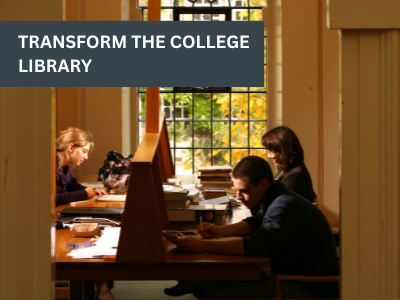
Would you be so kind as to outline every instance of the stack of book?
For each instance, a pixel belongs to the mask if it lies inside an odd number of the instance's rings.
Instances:
[[[166,207],[169,208],[186,208],[190,205],[191,201],[188,197],[188,190],[185,189],[181,187],[173,186],[169,185],[165,185],[163,186],[164,190],[164,195],[166,203]]]
[[[198,204],[199,200],[200,193],[198,189],[194,188],[190,188],[192,189],[189,189],[187,197],[191,202],[191,204]]]
[[[205,167],[199,167],[198,170],[199,172],[198,177],[200,181],[204,188],[215,188],[232,189],[233,183],[231,178],[231,174],[232,168],[229,166],[209,166]]]

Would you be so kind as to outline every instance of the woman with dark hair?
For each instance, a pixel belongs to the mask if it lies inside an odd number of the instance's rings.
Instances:
[[[268,151],[268,158],[270,158],[278,169],[275,179],[279,181],[289,189],[295,192],[311,202],[315,202],[316,194],[313,189],[311,177],[304,163],[304,152],[299,140],[295,133],[289,128],[285,126],[279,126],[268,131],[262,138],[262,144]]]

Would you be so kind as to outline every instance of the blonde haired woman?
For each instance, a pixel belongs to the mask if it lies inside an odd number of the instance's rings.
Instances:
[[[61,132],[61,134],[56,141],[56,154],[57,159],[56,174],[56,206],[78,201],[86,200],[97,195],[102,195],[107,193],[103,190],[96,190],[91,187],[85,187],[78,183],[77,180],[71,171],[70,165],[78,166],[88,159],[88,154],[93,150],[94,144],[91,134],[77,128],[69,127],[68,129]]]
[[[70,127],[66,130],[62,131],[60,136],[56,139],[56,205],[69,204],[67,203],[85,200],[96,195],[108,194],[103,190],[99,189],[97,190],[90,187],[85,187],[78,183],[77,180],[71,171],[70,165],[79,166],[88,159],[88,155],[93,149],[94,145],[92,135],[89,133],[77,128]],[[115,300],[109,289],[106,281],[96,281],[97,293],[97,299],[106,300]]]

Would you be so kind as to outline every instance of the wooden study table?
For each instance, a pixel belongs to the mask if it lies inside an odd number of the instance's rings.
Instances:
[[[95,280],[260,280],[260,268],[270,267],[268,259],[261,257],[251,257],[202,253],[201,254],[185,253],[177,249],[175,245],[164,239],[163,240],[167,261],[158,263],[132,263],[113,261],[104,261],[104,259],[74,259],[66,255],[71,251],[65,245],[71,241],[84,241],[88,238],[71,238],[71,232],[67,229],[56,230],[56,280],[69,280],[71,284],[71,300],[82,299],[82,281]],[[243,207],[233,208],[233,216],[227,216],[226,224],[236,223],[249,215],[248,210]],[[124,202],[104,202],[97,201],[87,203],[83,206],[90,207],[124,207]],[[56,208],[57,215],[64,208],[70,205],[63,205]],[[93,294],[89,293],[85,299],[93,299]],[[136,234],[132,233],[133,240]]]

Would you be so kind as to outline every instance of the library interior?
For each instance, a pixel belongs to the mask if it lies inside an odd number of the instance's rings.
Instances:
[[[279,172],[269,155],[262,138],[270,129],[285,125],[295,132],[304,151],[304,158],[316,196],[313,205],[326,219],[336,239],[339,268],[338,280],[341,299],[398,299],[400,270],[399,151],[400,22],[398,1],[347,0],[122,0],[117,1],[97,0],[1,0],[0,21],[264,21],[264,87],[0,87],[0,299],[95,299],[95,281],[107,280],[114,287],[111,291],[117,299],[173,299],[162,291],[176,284],[176,280],[207,280],[205,298],[215,280],[261,280],[260,269],[270,266],[266,257],[199,253],[183,254],[170,239],[181,240],[172,219],[195,224],[209,220],[219,225],[239,223],[252,212],[234,199],[238,195],[231,174],[240,161],[249,155],[262,157],[268,161],[274,175]],[[114,150],[129,159],[130,177],[113,178],[127,194],[119,201],[120,194],[101,195],[102,185],[94,186],[90,191],[109,201],[93,200],[57,205],[56,184],[56,140],[67,127],[76,127],[92,134],[95,147],[88,152],[89,159],[71,171],[81,184],[96,181],[107,153]],[[70,229],[55,229],[62,209],[102,207],[125,217],[120,228],[119,241],[103,258],[73,258],[68,242],[82,242],[90,239],[73,237]],[[226,197],[229,205],[216,203],[210,208],[184,215],[175,212],[219,196]],[[143,294],[118,297],[119,285],[128,292]],[[170,196],[182,192],[175,184],[183,186],[185,196]],[[196,72],[187,61],[187,73]],[[110,216],[110,225],[122,223]],[[67,287],[57,286],[60,281],[67,282]],[[180,299],[195,299],[193,295],[186,295]]]

